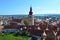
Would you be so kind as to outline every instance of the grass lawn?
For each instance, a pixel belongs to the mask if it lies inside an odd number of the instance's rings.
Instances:
[[[24,36],[18,36],[16,37],[12,35],[14,34],[10,34],[6,35],[0,36],[0,40],[28,40],[29,38],[30,37]]]

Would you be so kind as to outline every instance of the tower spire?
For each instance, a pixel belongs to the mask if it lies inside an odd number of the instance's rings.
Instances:
[[[32,12],[32,7],[30,5],[30,12]]]
[[[33,14],[31,5],[30,8],[29,15],[32,15]]]

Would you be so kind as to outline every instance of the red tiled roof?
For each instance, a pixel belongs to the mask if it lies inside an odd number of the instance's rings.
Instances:
[[[5,26],[0,26],[0,30],[2,30],[4,27]]]
[[[41,24],[39,25],[41,29],[41,30],[45,30],[47,26],[46,24]]]
[[[14,21],[20,23],[21,21],[21,19],[14,19],[11,21]]]
[[[16,22],[21,23],[21,19],[13,19],[11,20],[7,21],[9,22]]]

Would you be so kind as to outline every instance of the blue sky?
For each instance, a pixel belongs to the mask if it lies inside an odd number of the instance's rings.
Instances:
[[[18,14],[28,14],[29,13],[29,9],[31,5],[33,9],[33,13],[36,14],[50,14],[48,13],[53,14],[51,13],[56,14],[56,13],[59,14],[60,12],[60,0],[0,0],[0,15],[10,15],[15,14],[13,15]]]

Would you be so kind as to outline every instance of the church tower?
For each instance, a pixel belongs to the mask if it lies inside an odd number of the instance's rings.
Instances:
[[[30,9],[28,17],[28,23],[29,21],[28,25],[34,25],[34,18],[32,10],[32,7],[30,7]]]

